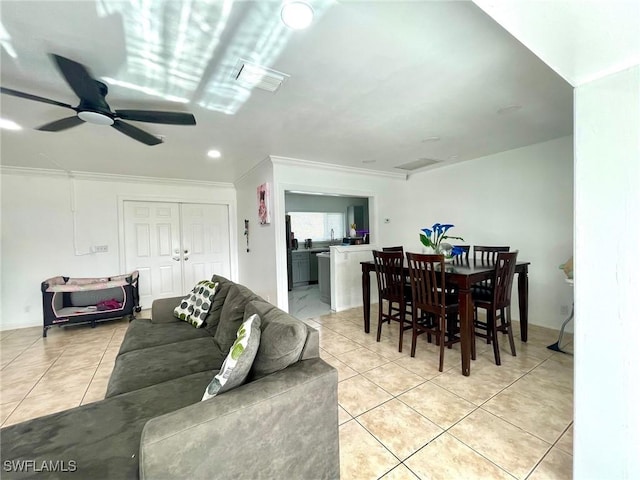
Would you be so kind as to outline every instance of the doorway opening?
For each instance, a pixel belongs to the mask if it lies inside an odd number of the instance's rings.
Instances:
[[[330,246],[367,243],[369,235],[369,198],[337,194],[326,194],[285,190],[285,235],[287,247],[287,269],[289,313],[302,320],[317,317],[331,313],[331,261]]]

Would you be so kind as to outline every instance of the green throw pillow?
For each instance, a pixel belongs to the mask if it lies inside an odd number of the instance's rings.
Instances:
[[[219,283],[203,280],[198,282],[191,292],[181,300],[179,305],[174,310],[174,315],[181,320],[191,323],[194,327],[199,328],[203,326],[212,304],[215,293]]]
[[[249,374],[260,343],[261,327],[261,319],[256,313],[242,323],[237,332],[237,336],[219,372],[212,380],[206,389],[202,399],[203,401],[209,399],[243,384]]]

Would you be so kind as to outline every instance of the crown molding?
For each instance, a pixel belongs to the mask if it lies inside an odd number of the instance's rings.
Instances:
[[[361,168],[316,162],[312,161],[286,157],[274,156],[269,156],[274,165],[295,166],[346,173],[382,177],[398,179],[407,181],[408,175],[404,173],[385,172]]]
[[[235,189],[232,183],[170,178],[123,175],[117,174],[97,173],[77,171],[70,171],[53,169],[7,166],[0,166],[0,174],[5,175],[22,175],[52,177],[72,177],[77,179],[98,181],[115,182],[120,182],[152,184],[200,186]]]
[[[270,157],[267,157],[262,160],[252,167],[247,171],[234,180],[233,184],[235,185],[243,181],[248,177],[254,173],[255,171],[263,166],[263,164],[267,163],[271,161]]]

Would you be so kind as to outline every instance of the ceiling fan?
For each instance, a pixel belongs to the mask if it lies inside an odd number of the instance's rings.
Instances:
[[[124,134],[147,145],[156,145],[162,143],[161,139],[121,120],[180,125],[196,125],[195,116],[189,113],[140,110],[118,110],[112,111],[105,99],[108,92],[107,85],[95,79],[84,65],[55,54],[50,54],[59,70],[71,88],[80,99],[80,103],[75,107],[64,103],[8,88],[0,87],[0,92],[5,94],[68,108],[75,111],[76,115],[51,122],[37,128],[37,130],[55,132],[74,127],[86,122],[102,125],[109,125]]]

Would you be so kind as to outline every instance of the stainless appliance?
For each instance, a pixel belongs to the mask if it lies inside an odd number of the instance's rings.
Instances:
[[[297,250],[297,240],[293,239],[293,235],[291,231],[291,219],[290,215],[285,215],[285,237],[286,241],[287,261],[288,290],[290,292],[293,288],[292,261],[292,248],[295,244]]]

